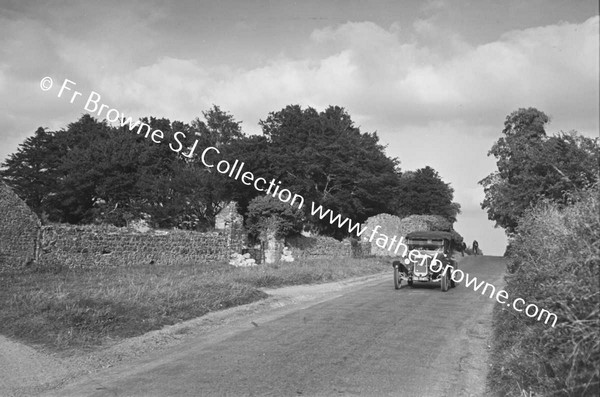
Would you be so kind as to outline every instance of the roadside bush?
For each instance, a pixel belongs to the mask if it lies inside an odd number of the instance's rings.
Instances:
[[[494,331],[493,366],[488,376],[490,388],[499,395],[520,395],[524,392],[544,395],[563,396],[599,396],[600,344],[599,280],[600,276],[600,189],[596,186],[575,196],[571,204],[563,208],[553,203],[543,202],[527,212],[520,220],[516,235],[506,253],[509,258],[506,290],[514,299],[518,297],[556,314],[558,319],[555,327],[527,316],[503,305],[497,305],[494,312]]]
[[[302,228],[303,214],[299,209],[270,196],[258,196],[249,202],[246,223],[247,230],[253,238],[257,238],[271,228],[275,229],[278,238],[283,238],[287,236],[300,233]]]

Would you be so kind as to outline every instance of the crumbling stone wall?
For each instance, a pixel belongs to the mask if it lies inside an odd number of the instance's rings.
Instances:
[[[275,227],[269,227],[264,233],[264,237],[265,241],[263,242],[264,254],[265,263],[270,264],[275,263],[280,261],[282,254],[284,246],[284,239],[278,238],[277,236],[277,232]]]
[[[74,267],[118,266],[134,264],[170,264],[175,262],[190,261],[203,262],[207,261],[228,260],[232,252],[240,252],[243,241],[233,239],[235,235],[231,229],[211,232],[198,232],[178,230],[152,230],[143,234],[132,229],[103,225],[79,225],[54,224],[43,226],[41,249],[42,253],[41,258],[46,264],[54,263]]]
[[[247,234],[243,225],[244,220],[242,215],[238,211],[238,206],[236,202],[230,202],[215,216],[215,230],[226,233],[228,249],[233,253],[241,253],[247,239]]]
[[[37,216],[15,192],[4,183],[0,182],[0,269],[11,267],[20,267],[36,260],[38,253],[38,246],[37,242],[39,237],[41,223]]]
[[[179,230],[150,230],[137,228],[120,228],[108,225],[82,225],[54,224],[42,226],[40,220],[30,208],[6,184],[0,183],[0,270],[9,267],[19,267],[36,260],[43,264],[57,264],[75,267],[117,266],[148,263],[167,264],[177,261],[205,261],[228,260],[231,254],[235,252],[240,253],[245,244],[246,234],[243,228],[243,218],[237,212],[236,203],[231,203],[217,216],[222,229],[204,233]]]
[[[231,202],[217,215],[216,220],[219,229],[207,232],[201,232],[178,230],[155,230],[143,228],[121,228],[109,225],[79,225],[55,224],[42,227],[41,258],[46,264],[59,264],[72,267],[119,266],[135,264],[161,264],[166,265],[177,262],[199,262],[229,260],[231,253],[240,253],[245,243],[246,234],[243,228],[243,218],[237,212],[237,205]]]
[[[370,244],[364,244],[364,243],[347,239],[340,241],[328,236],[316,236],[312,237],[300,236],[286,237],[286,243],[292,251],[292,256],[297,259],[324,258],[362,257],[370,255]]]

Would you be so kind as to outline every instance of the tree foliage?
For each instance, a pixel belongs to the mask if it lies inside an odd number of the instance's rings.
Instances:
[[[312,108],[302,109],[299,105],[290,106],[279,111],[270,113],[266,120],[260,122],[268,143],[267,150],[269,163],[267,172],[293,193],[302,195],[307,203],[314,202],[359,222],[363,222],[370,216],[380,213],[393,211],[393,197],[398,192],[399,175],[398,160],[388,158],[384,152],[385,147],[379,144],[379,139],[375,133],[363,133],[355,126],[349,114],[341,107],[331,106],[321,113]],[[325,234],[341,237],[345,232],[327,222],[311,218],[310,222],[313,228]],[[308,205],[305,209],[307,215],[310,210]]]
[[[427,166],[424,168],[413,171],[405,172],[400,179],[399,190],[396,196],[397,202],[397,212],[400,217],[412,215],[441,215],[452,223],[456,222],[456,218],[460,211],[460,204],[453,202],[454,189],[449,184],[444,182],[439,175],[433,168]]]
[[[27,139],[3,164],[2,177],[37,213],[52,221],[78,223],[102,222],[122,226],[131,218],[148,217],[156,227],[169,227],[202,228],[214,224],[214,216],[231,197],[233,181],[203,166],[197,157],[191,160],[173,152],[167,144],[157,144],[125,127],[115,128],[84,114],[77,122],[69,124],[66,130],[50,132],[40,128],[33,137]],[[196,119],[191,125],[153,117],[141,119],[153,130],[159,129],[164,133],[166,142],[178,130],[186,133],[185,145],[189,148],[198,140],[198,146],[225,145],[230,141],[241,137],[241,129],[233,117],[215,106],[204,114],[205,120]]]
[[[524,211],[544,197],[562,205],[569,200],[568,193],[592,185],[598,178],[598,166],[600,159],[598,140],[585,137],[573,132],[547,137],[544,126],[550,121],[544,113],[534,108],[518,110],[507,116],[502,137],[494,144],[488,154],[496,157],[498,170],[479,182],[484,187],[485,198],[481,205],[488,213],[488,218],[495,221],[497,225],[503,227],[509,234],[514,232]]]
[[[215,216],[229,201],[237,198],[236,193],[239,188],[240,183],[220,173],[214,168],[207,168],[202,164],[200,156],[197,155],[190,159],[186,159],[187,167],[187,173],[178,173],[182,184],[187,185],[189,194],[188,200],[198,222],[204,226],[214,225]],[[233,160],[236,153],[231,148],[234,144],[245,139],[240,123],[230,114],[213,105],[208,111],[203,112],[204,120],[197,118],[191,123],[190,129],[194,138],[198,140],[198,152],[209,146],[218,148],[223,158]],[[186,181],[181,180],[188,177]]]
[[[19,147],[2,165],[1,176],[43,219],[58,222],[83,223],[99,222],[122,226],[132,219],[144,218],[154,226],[204,229],[213,226],[216,214],[231,200],[236,200],[243,214],[254,203],[249,215],[249,225],[256,224],[255,214],[259,210],[283,218],[282,234],[298,231],[297,225],[279,203],[263,198],[263,193],[202,163],[200,153],[209,146],[218,148],[220,158],[231,163],[237,160],[257,177],[281,181],[281,187],[304,197],[303,218],[308,229],[339,238],[348,233],[328,221],[309,218],[312,202],[359,223],[379,213],[406,215],[417,214],[443,215],[453,222],[460,207],[452,201],[453,191],[430,167],[401,176],[398,159],[387,157],[376,133],[365,133],[355,126],[349,114],[341,107],[331,106],[323,111],[291,105],[270,114],[260,123],[263,134],[250,136],[243,134],[241,123],[215,105],[188,124],[163,118],[150,117],[141,119],[152,131],[161,130],[164,136],[161,143],[156,143],[144,135],[146,131],[126,126],[114,127],[87,114],[58,132],[40,128]],[[176,142],[175,136],[182,146],[178,153],[168,144]]]
[[[65,148],[61,148],[56,137],[56,133],[39,127],[32,137],[28,137],[15,153],[11,154],[3,164],[6,169],[2,171],[2,176],[12,187],[19,196],[25,199],[26,203],[37,213],[42,213],[48,207],[50,198],[58,191],[57,184],[59,178],[58,171],[62,156],[66,153]]]
[[[277,230],[275,230],[277,237],[281,238],[300,233],[304,219],[303,212],[299,209],[270,196],[266,195],[256,197],[249,203],[246,220],[246,225],[248,230],[252,237],[258,238],[266,232],[267,227],[275,225]]]
[[[108,141],[110,128],[104,123],[97,122],[92,116],[85,115],[76,122],[69,124],[66,130],[52,132],[39,128],[34,136],[28,139],[19,147],[18,151],[10,156],[3,165],[6,169],[2,171],[2,176],[28,204],[35,211],[52,219],[76,223],[90,218],[94,200],[93,191],[96,177],[100,170],[101,165],[95,163],[95,158],[90,158],[90,154],[98,141],[103,140]],[[72,173],[74,166],[77,173]],[[105,148],[97,148],[102,152]]]

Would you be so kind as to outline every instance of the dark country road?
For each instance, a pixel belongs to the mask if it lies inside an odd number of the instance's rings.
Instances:
[[[81,378],[77,382],[47,395],[66,396],[204,396],[209,395],[254,396],[331,396],[335,395],[398,396],[477,396],[485,394],[485,376],[487,369],[487,344],[490,333],[491,311],[495,301],[464,286],[464,282],[444,293],[438,288],[427,287],[394,289],[391,267],[389,277],[377,279],[346,290],[329,299],[287,310],[279,314],[258,314],[239,325],[194,338],[176,347]],[[461,269],[500,288],[505,265],[502,257],[466,257],[460,264]]]

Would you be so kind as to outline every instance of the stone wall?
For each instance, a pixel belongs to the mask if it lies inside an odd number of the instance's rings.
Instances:
[[[326,258],[363,257],[370,255],[370,244],[354,241],[348,239],[340,241],[328,236],[316,236],[312,237],[298,236],[286,238],[286,244],[292,251],[292,256],[296,259]]]
[[[230,253],[241,253],[247,239],[247,234],[243,225],[244,220],[242,215],[238,211],[238,206],[236,202],[230,202],[215,216],[215,227],[216,231],[225,233],[227,237],[227,245]]]
[[[38,242],[40,231],[40,220],[32,210],[4,183],[0,182],[0,269],[14,267],[20,267],[36,260],[38,253]]]
[[[76,225],[54,224],[42,227],[41,256],[42,263],[63,265],[71,267],[117,266],[147,264],[158,264],[167,265],[171,263],[194,261],[199,262],[227,260],[233,252],[241,252],[243,240],[232,238],[238,233],[228,230],[209,232],[197,232],[177,230],[154,230],[144,233],[129,229],[105,225]]]
[[[0,269],[20,267],[37,260],[42,264],[55,264],[74,267],[117,266],[148,263],[165,264],[184,261],[204,262],[208,261],[229,260],[231,253],[240,253],[246,241],[246,234],[243,228],[243,218],[237,212],[236,203],[229,204],[217,217],[221,229],[210,232],[198,232],[178,230],[154,230],[146,228],[120,228],[108,225],[82,225],[54,224],[42,226],[40,220],[30,208],[6,184],[0,183]]]

